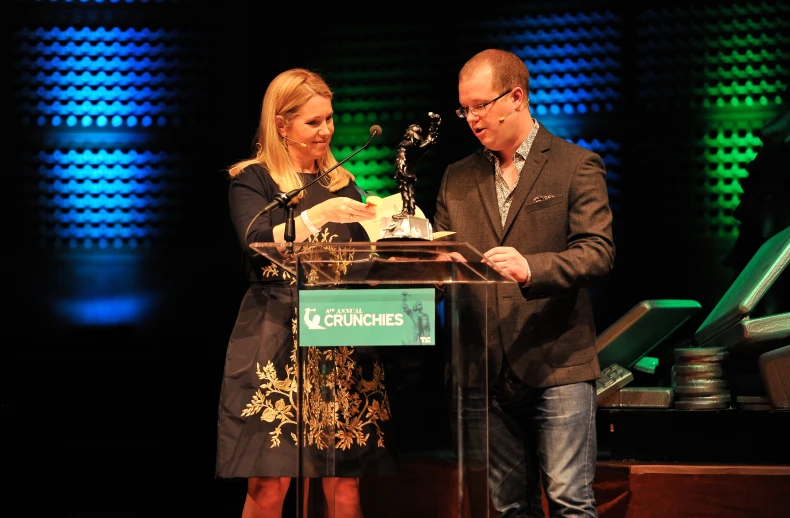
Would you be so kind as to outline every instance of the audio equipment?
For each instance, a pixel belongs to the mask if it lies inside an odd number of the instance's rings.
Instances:
[[[296,141],[293,139],[284,135],[283,134],[283,139],[288,140],[297,144],[301,146],[302,147],[307,147],[307,144],[300,142]]]
[[[501,123],[508,117],[513,114],[517,112],[519,110],[515,110],[499,118],[499,122]]]

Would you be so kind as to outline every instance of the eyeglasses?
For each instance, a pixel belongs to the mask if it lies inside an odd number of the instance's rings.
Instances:
[[[458,108],[455,112],[459,118],[466,118],[469,113],[477,117],[481,117],[484,113],[484,109],[488,106],[500,99],[512,91],[512,89],[505,92],[493,99],[487,102],[473,106],[469,107],[462,107]]]

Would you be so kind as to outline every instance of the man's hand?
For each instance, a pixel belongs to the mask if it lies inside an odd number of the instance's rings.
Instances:
[[[521,285],[525,283],[529,279],[530,271],[527,261],[517,250],[511,247],[495,247],[485,253],[484,256],[488,262],[511,277]]]

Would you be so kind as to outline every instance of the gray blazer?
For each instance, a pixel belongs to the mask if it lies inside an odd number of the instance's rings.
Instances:
[[[515,373],[528,385],[542,387],[592,380],[601,376],[595,346],[594,316],[587,289],[589,281],[607,275],[613,268],[615,250],[612,234],[612,217],[605,180],[606,169],[599,155],[553,135],[541,125],[522,170],[505,225],[501,224],[495,187],[494,167],[481,150],[446,167],[441,183],[433,225],[434,231],[454,231],[453,240],[467,243],[482,253],[496,246],[510,246],[521,252],[529,262],[532,278],[531,287],[525,288],[512,283],[490,285],[488,298],[488,380],[500,371],[504,354]]]

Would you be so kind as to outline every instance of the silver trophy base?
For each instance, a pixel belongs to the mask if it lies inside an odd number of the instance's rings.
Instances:
[[[433,241],[432,227],[428,219],[415,216],[408,216],[398,219],[386,216],[381,218],[379,236],[379,240],[393,239],[406,240],[422,240]]]

